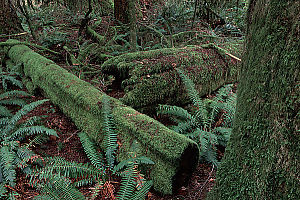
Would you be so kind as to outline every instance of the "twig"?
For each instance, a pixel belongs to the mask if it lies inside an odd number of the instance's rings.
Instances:
[[[70,138],[72,138],[75,134],[79,132],[77,129],[74,133],[73,133],[67,138],[62,142],[64,143],[69,142]]]
[[[14,34],[8,35],[0,35],[0,38],[11,37],[25,35],[29,33],[27,32],[23,32],[21,33]]]
[[[225,54],[239,61],[241,61],[241,59],[229,53],[228,52],[228,51],[222,48],[215,45],[216,44],[208,43],[210,44],[205,44],[200,46],[204,48],[208,48],[212,47],[219,51],[220,51]]]
[[[208,177],[204,183],[201,187],[199,191],[199,192],[196,193],[195,197],[199,196],[197,195],[200,194],[201,194],[204,188],[209,181],[211,177],[212,173],[214,170],[214,164],[211,171],[212,172],[210,172]],[[198,198],[194,198],[196,199]]]

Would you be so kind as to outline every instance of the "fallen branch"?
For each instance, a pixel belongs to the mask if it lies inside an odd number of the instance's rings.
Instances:
[[[212,43],[207,44],[201,45],[201,47],[206,48],[214,48],[219,51],[222,52],[222,53],[227,55],[239,61],[241,61],[241,59],[231,54],[226,50],[220,47],[219,47],[216,45]]]

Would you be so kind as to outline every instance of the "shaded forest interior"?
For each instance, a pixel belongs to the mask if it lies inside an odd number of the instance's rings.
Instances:
[[[223,189],[217,184],[216,192],[208,195],[216,184],[216,175],[221,165],[227,144],[233,134],[239,87],[247,36],[251,22],[249,17],[256,1],[240,0],[89,0],[0,0],[0,56],[1,62],[0,127],[1,131],[0,158],[0,199],[96,199],[152,200],[165,199],[203,199],[207,198],[218,199],[217,193]],[[292,91],[291,104],[300,105],[295,100],[299,90]],[[248,18],[245,16],[250,5]]]

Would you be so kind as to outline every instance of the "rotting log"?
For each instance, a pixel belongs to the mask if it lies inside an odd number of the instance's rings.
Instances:
[[[118,160],[121,161],[129,157],[128,153],[132,144],[137,142],[138,149],[136,148],[138,155],[143,155],[148,157],[155,162],[155,165],[145,169],[144,173],[148,172],[150,177],[154,183],[154,189],[163,194],[171,194],[184,183],[186,182],[197,165],[199,154],[198,146],[191,140],[169,129],[159,122],[146,115],[142,114],[130,107],[126,106],[116,99],[111,98],[112,106],[112,110],[118,133],[118,141],[119,145]],[[24,45],[17,45],[7,48],[7,56],[16,64],[22,64],[27,87],[32,90],[37,89],[41,90],[46,97],[50,99],[55,104],[59,106],[62,111],[74,121],[78,128],[85,132],[103,148],[102,118],[101,107],[102,98],[105,94],[86,82],[81,80],[77,77],[66,70],[57,65],[52,61],[40,55]],[[14,42],[13,39],[8,41]]]
[[[183,85],[178,75],[174,69],[175,67],[183,70],[194,82],[198,91],[201,96],[207,94],[225,84],[237,81],[240,61],[234,53],[234,47],[237,49],[243,45],[240,44],[234,45],[230,44],[224,44],[222,48],[212,44],[210,45],[206,44],[201,46],[194,46],[183,48],[170,48],[130,53],[124,54],[107,60],[102,66],[102,72],[113,75],[122,80],[121,86],[124,90],[125,94],[120,100],[125,104],[130,106],[142,112],[152,112],[158,104],[183,105],[189,101]]]

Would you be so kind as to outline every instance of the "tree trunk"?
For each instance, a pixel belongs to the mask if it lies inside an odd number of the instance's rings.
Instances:
[[[11,0],[0,0],[0,34],[10,34],[15,33],[23,29],[22,28],[19,18],[17,16],[14,5],[12,5]]]
[[[129,0],[114,0],[114,15],[116,20],[124,24],[128,24],[129,22],[129,17],[128,13],[129,7]]]
[[[130,27],[130,37],[131,51],[135,52],[137,49],[137,40],[136,25],[137,21],[136,16],[136,0],[130,0],[129,3],[129,9],[128,11]]]
[[[209,199],[300,199],[300,161],[299,129],[300,122],[299,115],[300,99],[299,94],[300,82],[299,78],[300,44],[299,40],[300,32],[300,1],[288,0],[250,0],[248,16],[248,32],[246,49],[238,90],[237,111],[233,133],[226,150],[224,158],[217,174],[216,186],[209,196]]]

